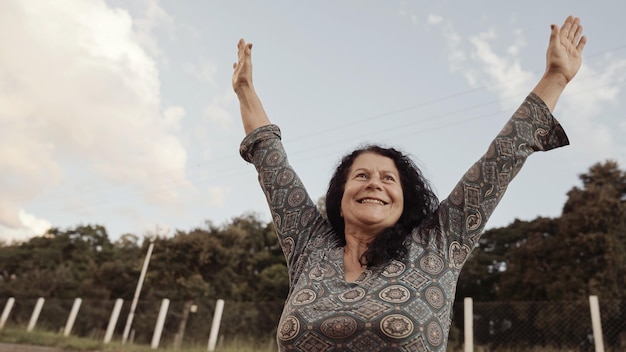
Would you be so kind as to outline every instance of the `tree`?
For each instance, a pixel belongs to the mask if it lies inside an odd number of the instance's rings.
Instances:
[[[626,185],[626,175],[613,160],[591,166],[587,173],[581,174],[582,188],[574,187],[568,192],[568,199],[563,208],[563,215],[558,219],[538,218],[529,222],[517,220],[507,227],[485,232],[467,264],[459,281],[458,297],[471,296],[478,300],[578,300],[592,294],[600,294],[605,299],[623,299],[626,295],[623,288],[626,283]]]
[[[624,230],[625,221],[624,216],[626,197],[626,173],[618,168],[618,164],[612,160],[604,163],[598,163],[592,166],[588,173],[579,176],[583,184],[583,189],[575,187],[568,192],[568,200],[564,206],[561,225],[561,232],[565,237],[574,238],[580,234],[593,232],[610,233],[620,229]],[[622,231],[621,237],[625,236]]]
[[[98,268],[93,271],[92,278],[94,287],[98,287],[106,293],[106,297],[101,298],[110,300],[120,298],[127,300],[132,299],[136,285],[143,263],[145,253],[145,249],[140,246],[138,237],[133,234],[124,234],[112,244],[111,256],[106,261],[102,262]]]
[[[472,297],[478,301],[491,301],[505,298],[509,300],[522,299],[529,299],[538,300],[545,299],[544,284],[543,279],[546,275],[538,273],[545,270],[541,261],[549,260],[544,253],[547,240],[554,235],[556,228],[556,220],[540,217],[532,221],[526,221],[516,220],[507,227],[488,230],[482,235],[477,248],[473,252],[464,268],[458,283],[457,300],[467,297]]]
[[[578,270],[573,274],[579,280],[583,280],[584,294],[599,294],[608,299],[623,299],[626,295],[623,288],[626,284],[626,207],[626,172],[620,170],[617,163],[612,160],[592,165],[588,173],[579,175],[583,185],[582,189],[575,187],[568,192],[568,199],[563,209],[563,213],[559,223],[559,230],[558,239],[560,243],[559,250],[555,255],[567,255]]]
[[[287,293],[288,277],[282,252],[271,224],[262,223],[253,213],[232,219],[230,223],[219,227],[207,222],[207,228],[197,228],[187,232],[178,230],[172,239],[158,238],[155,242],[155,248],[148,278],[149,284],[148,288],[155,297],[176,297],[183,299],[209,298],[214,299],[227,297],[232,300],[249,301],[284,299]],[[272,297],[268,295],[268,282],[278,285],[281,297]]]
[[[34,297],[40,296],[56,298],[68,298],[80,297],[86,294],[90,296],[95,295],[103,299],[105,295],[92,284],[93,273],[112,255],[112,246],[104,227],[96,225],[82,225],[63,231],[57,228],[50,229],[44,236],[32,238],[26,242],[5,247],[0,254],[0,266],[3,276],[12,278],[0,293]]]
[[[511,246],[506,254],[507,269],[499,282],[500,290],[498,294],[498,300],[516,300],[539,301],[559,298],[550,296],[550,288],[552,284],[563,282],[562,277],[565,273],[563,269],[554,271],[554,267],[561,267],[561,262],[564,258],[553,255],[554,247],[557,243],[554,239],[556,235],[558,226],[558,219],[539,218],[527,223],[523,230],[525,238],[514,246]]]

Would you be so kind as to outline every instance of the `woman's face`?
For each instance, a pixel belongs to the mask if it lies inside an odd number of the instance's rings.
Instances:
[[[403,194],[399,173],[392,159],[375,153],[366,152],[358,156],[350,168],[345,186],[341,204],[341,214],[344,219],[346,232],[357,231],[371,233],[377,233],[385,228],[395,225],[403,211]]]

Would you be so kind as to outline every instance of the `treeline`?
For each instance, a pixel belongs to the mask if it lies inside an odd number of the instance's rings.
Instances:
[[[153,241],[154,247],[133,324],[133,340],[138,343],[150,343],[161,299],[168,298],[171,302],[163,338],[170,343],[185,332],[185,343],[206,343],[216,299],[228,301],[220,330],[226,336],[262,340],[275,335],[275,329],[288,289],[288,276],[282,252],[271,224],[264,223],[253,215],[242,215],[223,225],[217,227],[208,221],[205,226],[186,231],[177,231],[172,237],[156,236],[140,240],[137,235],[127,234],[112,242],[103,226],[95,225],[83,225],[64,230],[52,229],[44,235],[19,244],[3,244],[0,248],[0,310],[11,296],[17,299],[7,325],[26,327],[38,296],[47,299],[36,327],[44,330],[55,331],[64,326],[73,300],[79,298],[84,300],[72,334],[102,339],[115,299],[121,298],[125,302],[115,330],[116,339],[121,336],[149,245]],[[197,306],[197,314],[189,315],[191,305]]]
[[[80,297],[91,299],[112,300],[119,298],[130,300],[133,296],[149,243],[154,240],[154,247],[141,295],[143,299],[212,300],[225,297],[235,301],[272,301],[285,299],[288,289],[288,279],[283,255],[271,225],[263,222],[253,215],[244,215],[218,227],[207,221],[205,228],[196,228],[189,231],[178,231],[171,237],[157,236],[140,241],[138,236],[128,233],[112,243],[103,225],[82,225],[65,230],[53,228],[44,235],[19,244],[3,244],[0,248],[0,297],[43,297],[65,299]]]
[[[568,301],[584,300],[590,295],[597,295],[605,300],[626,300],[626,210],[626,171],[620,170],[616,162],[608,161],[593,165],[588,172],[579,176],[583,187],[575,187],[570,190],[560,218],[537,218],[531,221],[515,221],[507,227],[490,230],[484,233],[477,248],[463,270],[457,292],[457,298],[472,297],[479,301]],[[537,194],[537,202],[541,202],[541,194]]]
[[[586,173],[579,176],[583,186],[571,188],[560,218],[537,218],[531,221],[515,221],[507,227],[490,230],[484,233],[461,275],[457,292],[457,300],[471,296],[475,302],[485,302],[475,314],[475,340],[478,344],[491,346],[494,350],[538,346],[553,346],[564,349],[592,350],[588,297],[593,294],[599,297],[605,346],[619,350],[626,348],[626,210],[626,172],[622,171],[614,161],[594,164]],[[462,316],[463,311],[455,305],[455,316]],[[455,319],[454,326],[461,328],[460,319]],[[537,202],[541,202],[541,194],[537,194]],[[561,308],[555,309],[550,304],[557,304]],[[503,308],[502,304],[509,305],[508,309]]]
[[[273,302],[276,312],[259,314],[259,325],[267,330],[274,328],[276,322],[261,319],[275,320],[280,314],[280,304],[288,293],[288,277],[283,255],[271,224],[265,223],[254,215],[245,214],[219,226],[207,222],[205,226],[186,231],[178,231],[171,237],[157,236],[140,240],[137,235],[127,234],[114,241],[110,240],[105,228],[99,225],[81,225],[68,229],[53,228],[44,235],[22,243],[0,243],[0,301],[4,302],[8,297],[70,300],[79,297],[90,300],[111,301],[121,298],[128,302],[132,299],[149,242],[154,240],[155,246],[141,295],[142,300],[157,302],[164,297],[179,302],[213,302],[219,298],[234,302]],[[626,296],[626,174],[613,160],[592,165],[586,174],[579,175],[583,185],[570,189],[561,218],[540,218],[530,221],[516,221],[506,227],[486,231],[464,269],[457,290],[457,300],[472,296],[475,301],[583,301],[590,295],[598,295],[602,301],[624,301]],[[626,309],[619,309],[616,318],[626,318]],[[539,193],[536,202],[542,202]]]
[[[156,243],[141,296],[148,299],[172,298],[182,300],[227,298],[236,301],[273,301],[285,299],[288,289],[288,278],[283,256],[271,224],[262,221],[252,214],[245,214],[219,226],[208,221],[205,226],[186,231],[179,230],[171,237],[157,236],[140,240],[137,235],[127,234],[112,242],[102,225],[81,225],[65,230],[53,228],[44,235],[22,243],[0,243],[0,297],[46,297],[68,299],[79,297],[107,300],[132,298],[149,241]],[[457,289],[458,297],[470,296],[479,301],[508,300],[532,301],[545,300],[578,300],[593,294],[609,299],[626,299],[626,223],[626,174],[613,160],[591,166],[587,173],[580,175],[582,186],[570,189],[561,218],[540,218],[530,221],[517,220],[508,226],[487,231],[466,265]],[[536,201],[542,201],[539,193]]]

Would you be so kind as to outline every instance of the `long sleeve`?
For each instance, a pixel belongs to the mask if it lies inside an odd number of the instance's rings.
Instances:
[[[330,226],[322,217],[315,204],[311,199],[300,179],[289,163],[281,141],[281,135],[279,127],[275,125],[266,125],[253,131],[245,137],[240,146],[240,153],[244,160],[253,163],[258,173],[259,182],[268,202],[277,234],[286,258],[292,285],[301,271],[309,242],[314,236],[327,234],[330,230]],[[321,238],[334,238],[334,236],[317,236]]]
[[[478,240],[489,218],[512,180],[519,172],[529,155],[536,151],[546,151],[569,144],[568,138],[558,121],[553,117],[548,108],[539,97],[531,93],[507,122],[480,159],[470,167],[448,197],[442,201],[439,211],[440,222],[450,254],[453,263],[460,266],[466,259]]]

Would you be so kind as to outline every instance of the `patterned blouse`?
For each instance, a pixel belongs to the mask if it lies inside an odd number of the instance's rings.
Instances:
[[[240,153],[245,160],[254,164],[259,174],[259,180],[268,202],[276,229],[287,263],[290,280],[290,289],[278,327],[277,338],[280,351],[445,351],[451,320],[451,310],[460,271],[479,238],[487,221],[513,177],[519,172],[527,157],[535,151],[545,151],[569,144],[564,131],[541,99],[531,93],[489,146],[485,154],[467,171],[448,197],[441,202],[437,211],[442,238],[435,229],[426,229],[430,240],[423,241],[415,228],[405,260],[393,260],[378,268],[365,270],[355,282],[345,282],[343,249],[337,242],[330,225],[320,213],[289,163],[281,142],[280,129],[275,125],[262,126],[246,136],[241,144]]]

